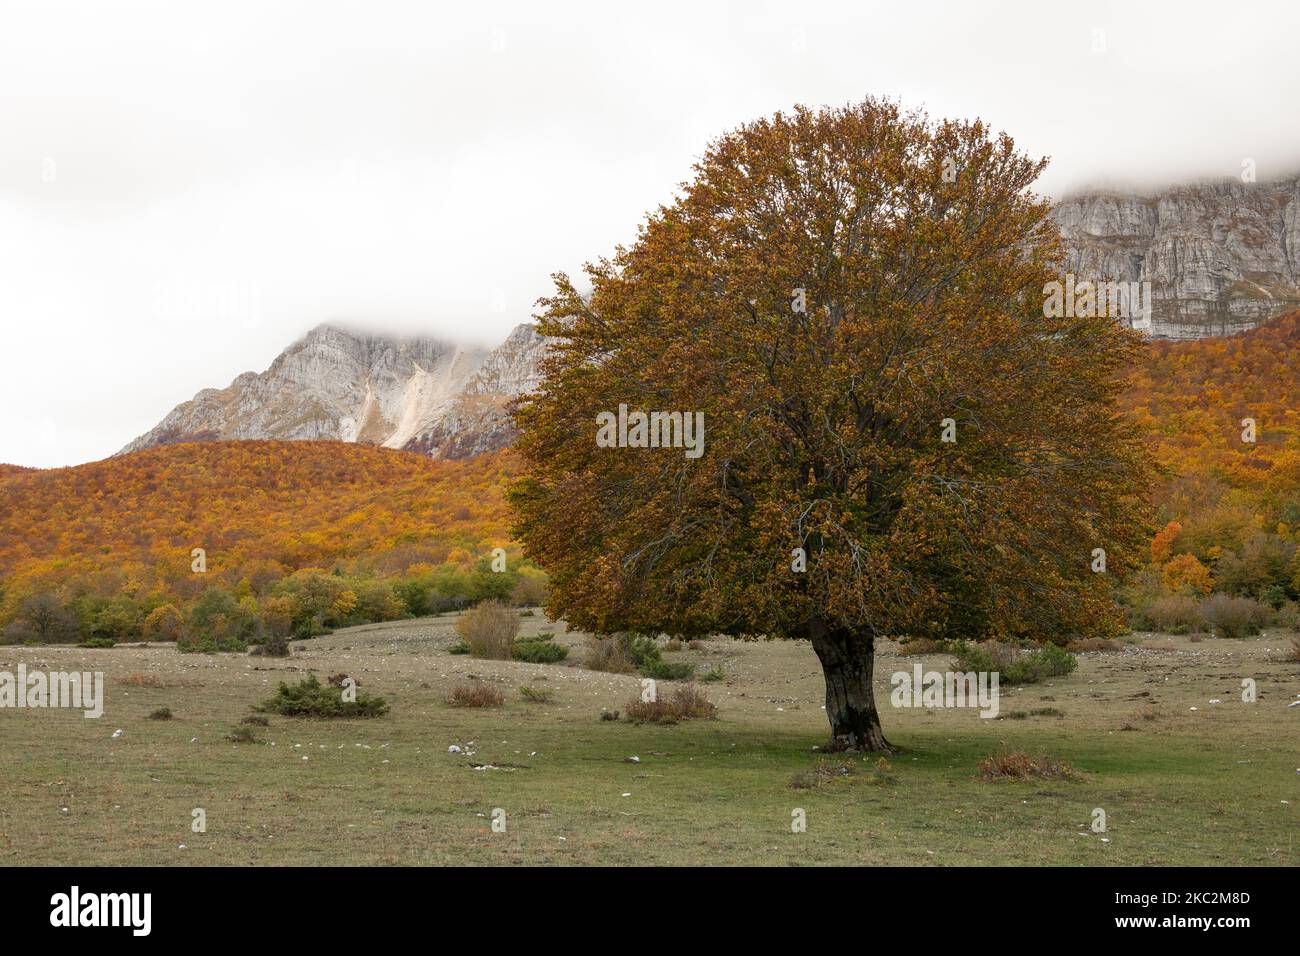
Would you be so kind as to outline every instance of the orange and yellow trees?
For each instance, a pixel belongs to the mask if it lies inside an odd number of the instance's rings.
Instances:
[[[1116,576],[1146,559],[1141,510],[1147,464],[1135,431],[1114,412],[1121,370],[1133,361],[1139,340],[1107,318],[1044,318],[1043,286],[1060,278],[1058,240],[1044,204],[1027,191],[1043,167],[977,122],[935,122],[871,100],[846,109],[778,115],[741,128],[710,146],[678,200],[650,216],[634,245],[588,268],[590,295],[559,274],[539,329],[556,340],[543,387],[518,410],[524,471],[511,490],[517,536],[550,576],[551,608],[582,628],[808,638],[822,663],[833,743],[842,749],[887,749],[871,688],[875,638],[908,634],[1051,638],[1111,632],[1120,626],[1111,591]],[[704,454],[695,456],[622,425],[652,411],[668,416],[703,416]],[[595,440],[610,415],[619,421],[619,448]],[[1093,573],[1094,549],[1106,549],[1109,573]]]
[[[1180,554],[1168,561],[1162,569],[1163,584],[1169,592],[1178,592],[1185,589],[1201,594],[1210,593],[1213,585],[1209,570],[1192,554]]]

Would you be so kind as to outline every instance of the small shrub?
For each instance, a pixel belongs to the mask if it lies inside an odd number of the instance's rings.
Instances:
[[[603,721],[618,721],[620,718],[620,711],[608,711],[602,710],[599,718]]]
[[[671,699],[674,706],[678,708],[680,717],[684,719],[714,719],[717,714],[717,707],[702,694],[697,688],[687,686],[679,688],[674,691]]]
[[[345,681],[349,680],[350,675],[343,672],[337,672],[327,677],[327,683],[333,686],[342,688]],[[351,678],[354,687],[361,687],[362,683],[359,679]]]
[[[160,707],[151,712],[148,716],[148,719],[155,720],[169,720],[173,719],[173,715],[168,707]]]
[[[1065,716],[1064,712],[1057,708],[1053,707],[1036,708],[1030,711],[1030,716],[1053,717],[1063,718]]]
[[[284,634],[270,634],[261,646],[266,656],[281,658],[291,656],[289,637]]]
[[[652,679],[666,681],[689,680],[694,676],[695,665],[687,662],[669,662],[661,660],[654,660],[647,663],[639,669],[641,674]]]
[[[246,727],[235,727],[226,735],[226,739],[231,742],[238,743],[257,743],[259,741],[253,731]]]
[[[624,712],[628,719],[634,723],[654,723],[669,724],[688,719],[712,719],[716,717],[717,707],[695,688],[687,686],[676,689],[671,696],[659,698],[653,701],[632,700],[625,705]]]
[[[1243,638],[1251,634],[1257,633],[1268,615],[1267,610],[1255,600],[1242,597],[1231,597],[1221,594],[1213,594],[1201,603],[1201,615],[1206,625],[1212,628],[1215,636],[1232,639]]]
[[[266,717],[258,715],[248,715],[241,719],[240,723],[245,725],[265,727],[269,727],[269,722]]]
[[[989,756],[979,763],[980,779],[987,781],[1002,779],[1071,779],[1077,776],[1076,771],[1063,761],[1050,757],[1032,757],[1020,751]]]
[[[544,664],[551,664],[565,659],[568,655],[568,648],[548,640],[535,640],[519,641],[514,644],[512,650],[513,659],[524,662]]]
[[[182,636],[177,642],[177,650],[186,653],[245,653],[248,649],[248,645],[242,640],[231,637],[216,638],[209,636],[200,637],[188,634]]]
[[[1077,659],[1066,650],[1052,644],[1045,645],[1036,651],[1020,652],[1008,645],[988,641],[978,645],[961,642],[954,645],[955,669],[960,671],[999,672],[999,684],[1009,685],[1035,683],[1047,678],[1067,675],[1077,667]]]
[[[1177,634],[1188,633],[1201,625],[1201,613],[1196,601],[1192,597],[1185,595],[1166,595],[1158,598],[1148,605],[1144,613],[1146,618],[1154,629],[1163,632]]]
[[[450,706],[457,707],[483,708],[501,706],[504,702],[504,696],[500,690],[492,684],[481,682],[475,682],[467,684],[457,684],[451,691],[446,701]]]
[[[705,649],[706,645],[704,641],[697,639],[692,639],[688,644],[689,649],[693,651],[701,651]]]
[[[456,622],[456,631],[469,648],[471,656],[486,659],[509,660],[512,655],[512,647],[520,627],[518,613],[499,601],[494,599],[482,602],[464,613]]]
[[[291,687],[284,683],[280,684],[275,696],[262,705],[261,710],[291,717],[333,718],[366,718],[383,716],[389,712],[389,706],[383,698],[376,697],[357,691],[356,701],[344,701],[342,688],[329,685],[323,685],[312,675]]]
[[[622,641],[616,636],[599,637],[594,636],[589,639],[587,646],[586,667],[591,670],[610,673],[632,673],[636,668],[628,654]]]
[[[106,637],[90,637],[78,645],[83,648],[102,649],[114,647],[117,643],[114,639]]]
[[[1280,606],[1276,608],[1272,616],[1272,625],[1288,630],[1300,630],[1300,603],[1286,599]]]
[[[448,652],[453,655],[468,655],[470,652],[470,646],[463,641],[459,641],[448,648]]]
[[[701,682],[708,683],[718,682],[724,680],[726,675],[724,670],[720,665],[716,665],[706,671],[698,678]]]
[[[524,685],[519,688],[521,696],[526,701],[534,703],[547,703],[551,702],[553,696],[551,691],[547,689]]]
[[[663,651],[670,652],[678,652],[682,650],[683,645],[680,639],[676,638],[672,638],[663,645]]]
[[[622,644],[628,657],[638,670],[648,663],[662,659],[659,646],[655,639],[647,635],[634,634],[625,632],[616,635],[616,639]]]

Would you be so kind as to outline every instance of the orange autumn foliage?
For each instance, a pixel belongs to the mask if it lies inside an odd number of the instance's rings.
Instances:
[[[261,590],[265,584],[308,566],[378,574],[400,574],[413,566],[430,567],[457,555],[466,558],[510,541],[500,483],[513,472],[512,453],[504,451],[464,461],[436,461],[417,454],[372,446],[319,441],[236,441],[171,445],[69,468],[42,470],[0,468],[0,573],[5,611],[23,594],[37,590],[86,591],[188,600],[214,582],[236,590]],[[191,572],[191,551],[199,547],[206,552],[207,574]]]
[[[1239,547],[1246,536],[1257,531],[1275,531],[1279,522],[1294,526],[1300,514],[1300,313],[1295,311],[1239,335],[1182,342],[1158,341],[1150,343],[1121,401],[1121,410],[1147,434],[1150,449],[1167,474],[1155,497],[1162,521],[1178,520],[1182,526],[1177,550],[1193,548],[1205,559],[1216,544],[1221,548]],[[1242,440],[1247,418],[1255,422],[1255,442]]]

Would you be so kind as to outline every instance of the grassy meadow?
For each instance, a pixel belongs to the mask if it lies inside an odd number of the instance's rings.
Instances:
[[[98,720],[67,710],[0,710],[0,862],[9,865],[850,864],[1295,865],[1300,784],[1300,709],[1286,707],[1300,692],[1300,663],[1287,659],[1292,636],[1281,632],[1235,641],[1142,634],[1119,652],[1082,654],[1072,675],[1003,689],[999,719],[981,719],[975,710],[894,709],[889,703],[889,675],[921,661],[927,669],[948,670],[949,656],[904,657],[893,643],[878,652],[876,674],[885,731],[902,752],[886,759],[818,753],[828,734],[817,662],[808,644],[717,639],[663,657],[724,671],[724,680],[696,685],[718,706],[718,718],[664,726],[600,719],[639,695],[640,678],[583,669],[586,637],[547,622],[540,614],[523,618],[522,636],[555,629],[571,656],[555,666],[452,656],[455,615],[351,628],[295,645],[289,659],[180,653],[167,644],[98,649],[0,646],[0,669],[97,670],[106,673],[106,713]],[[239,723],[282,682],[342,672],[392,705],[385,718],[323,721],[267,715],[267,727]],[[983,781],[978,765],[987,756],[1016,750],[1065,761],[1077,774],[1053,779]],[[453,708],[445,701],[453,685],[492,682],[506,697],[498,709]],[[522,684],[550,692],[547,704],[523,700]],[[1259,700],[1241,702],[1243,677],[1257,680]],[[1094,807],[1106,812],[1106,833],[1090,830]],[[236,726],[252,730],[256,743],[226,739]],[[806,812],[807,832],[791,832],[795,809]],[[206,814],[206,833],[190,830],[195,808]],[[496,808],[505,810],[506,832],[492,831]],[[149,719],[165,706],[173,719]]]

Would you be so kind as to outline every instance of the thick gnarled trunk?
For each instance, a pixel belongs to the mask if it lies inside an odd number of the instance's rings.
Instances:
[[[826,711],[832,732],[831,749],[839,751],[877,752],[894,752],[884,737],[874,699],[873,678],[874,648],[872,639],[846,630],[826,626],[821,622],[812,622],[809,628],[809,637],[822,666],[826,688]]]

